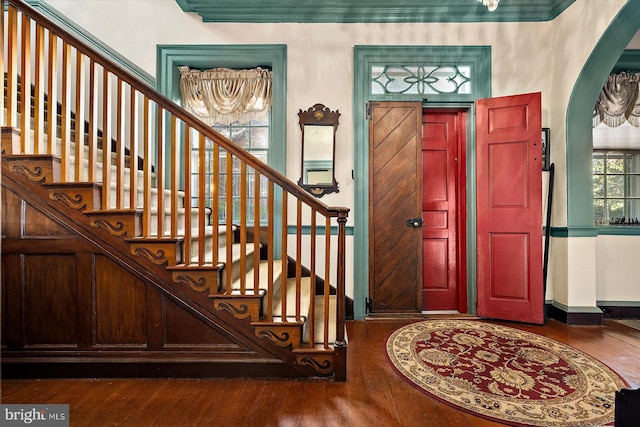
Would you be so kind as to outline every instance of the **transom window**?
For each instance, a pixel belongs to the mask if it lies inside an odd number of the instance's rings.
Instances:
[[[406,65],[402,66],[390,65],[375,65],[371,67],[371,94],[419,94],[423,95],[434,94],[471,94],[472,77],[471,72],[471,66],[467,65]]]
[[[595,222],[597,226],[620,225],[639,225],[640,217],[640,150],[594,150],[593,163]]]

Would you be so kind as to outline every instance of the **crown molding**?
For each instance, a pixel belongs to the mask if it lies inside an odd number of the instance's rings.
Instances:
[[[490,13],[486,7],[474,0],[398,0],[390,1],[375,0],[364,2],[360,0],[327,0],[320,2],[316,0],[263,0],[259,2],[248,0],[175,0],[184,12],[199,14],[204,22],[267,23],[382,23],[437,22],[515,22],[548,21],[554,19],[576,0],[503,0],[496,11]]]

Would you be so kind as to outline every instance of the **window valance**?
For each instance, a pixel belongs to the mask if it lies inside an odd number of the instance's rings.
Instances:
[[[272,74],[270,70],[261,68],[237,70],[225,68],[220,68],[205,70],[194,70],[186,67],[179,67],[180,73],[180,90],[184,108],[209,125],[229,125],[234,122],[247,123],[254,119],[263,120],[267,117],[271,106],[272,96],[271,92],[272,82]]]
[[[628,121],[632,125],[636,127],[640,127],[640,73],[623,73],[617,74],[611,74],[603,87],[594,109],[593,123],[593,127],[597,127],[600,123],[604,123],[610,127],[617,127]]]

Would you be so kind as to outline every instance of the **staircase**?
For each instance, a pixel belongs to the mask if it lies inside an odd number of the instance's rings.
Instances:
[[[1,0],[9,9],[0,22],[6,47],[2,69],[6,82],[0,121],[2,125],[2,376],[34,376],[289,377],[346,379],[345,294],[345,226],[349,209],[328,207],[118,66],[19,0]],[[211,196],[212,207],[199,202]],[[56,111],[60,110],[58,120],[47,120]]]

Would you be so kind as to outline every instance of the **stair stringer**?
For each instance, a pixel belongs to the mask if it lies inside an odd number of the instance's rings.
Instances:
[[[115,236],[106,229],[93,226],[85,213],[81,210],[72,208],[61,200],[54,200],[50,198],[49,190],[39,182],[35,182],[23,173],[10,169],[6,162],[2,160],[2,170],[3,176],[2,185],[19,196],[29,204],[55,222],[88,240],[98,251],[141,280],[158,288],[173,301],[208,324],[215,327],[223,333],[248,346],[261,356],[261,361],[267,364],[269,368],[263,369],[252,366],[244,373],[231,372],[231,376],[251,376],[254,371],[260,376],[301,377],[312,377],[325,374],[316,370],[312,367],[298,364],[298,358],[290,347],[283,348],[269,339],[257,337],[249,319],[239,319],[226,310],[215,310],[209,294],[191,288],[183,283],[174,283],[172,272],[163,265],[158,265],[150,260],[132,254],[129,245],[122,236]],[[89,372],[88,376],[95,376],[96,372]],[[217,371],[209,369],[209,373]]]

